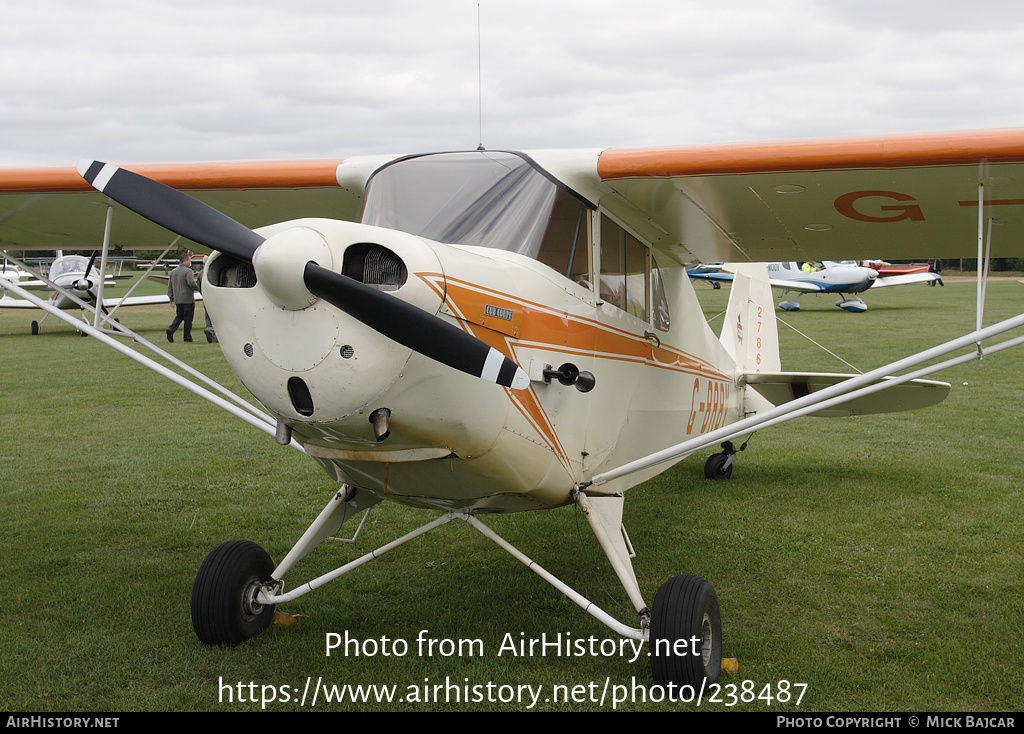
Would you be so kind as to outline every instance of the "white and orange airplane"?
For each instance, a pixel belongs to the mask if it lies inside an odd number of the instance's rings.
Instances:
[[[881,251],[902,257],[943,257],[985,246],[992,255],[1019,253],[1024,224],[1024,130],[625,150],[509,152],[490,151],[284,163],[116,165],[87,160],[74,167],[0,170],[0,241],[55,245],[101,239],[127,247],[179,235],[212,252],[202,287],[226,360],[268,414],[248,421],[318,461],[330,479],[329,499],[319,516],[279,564],[251,541],[230,541],[211,551],[195,579],[191,608],[194,631],[207,644],[236,644],[265,630],[275,608],[337,578],[390,548],[454,519],[463,519],[505,548],[619,635],[649,644],[655,683],[698,686],[717,679],[722,666],[721,616],[710,582],[690,574],[672,577],[647,601],[635,578],[621,519],[627,491],[694,452],[721,445],[704,467],[709,479],[730,476],[738,442],[758,430],[808,414],[835,416],[926,407],[944,399],[948,384],[919,379],[940,368],[1019,344],[1020,337],[981,349],[982,341],[1024,325],[1024,314],[859,376],[782,372],[771,291],[763,266],[738,266],[721,334],[706,324],[683,265],[692,262],[755,262],[860,257]],[[582,510],[637,612],[630,624],[614,618],[510,546],[480,520],[487,514],[555,508],[574,503]],[[284,591],[283,580],[309,551],[359,512],[387,499],[441,513],[422,528],[327,574]],[[82,327],[125,353],[132,351],[97,331]]]

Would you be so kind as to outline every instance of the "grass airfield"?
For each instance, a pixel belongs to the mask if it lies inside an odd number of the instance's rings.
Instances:
[[[615,686],[632,694],[617,710],[697,710],[697,704],[643,701],[637,687],[652,685],[647,657],[498,655],[505,639],[613,637],[612,633],[466,524],[455,521],[280,609],[299,617],[237,648],[205,648],[192,633],[188,604],[195,574],[208,551],[226,539],[250,538],[280,560],[336,489],[315,463],[49,317],[38,336],[28,334],[34,312],[0,311],[0,360],[4,417],[0,425],[0,549],[8,590],[0,636],[0,711],[208,711],[264,709],[290,712],[315,707],[296,702],[308,680],[326,685],[394,685],[407,701],[318,702],[319,710],[522,710],[529,702],[436,702],[433,685],[543,687],[540,710],[611,710]],[[725,656],[739,659],[739,673],[721,678],[726,691],[699,708],[726,711],[1020,711],[1024,680],[1024,425],[1021,351],[1012,350],[933,376],[954,385],[946,402],[923,411],[846,419],[802,419],[754,435],[727,483],[703,480],[705,451],[629,492],[624,521],[638,555],[634,563],[646,599],[674,573],[697,573],[714,583],[722,609]],[[833,307],[834,297],[803,297],[801,313],[778,315],[804,335],[780,323],[784,370],[852,372],[807,336],[864,371],[974,329],[974,282],[948,282],[944,288],[904,287],[867,294],[868,312],[850,315]],[[565,510],[485,518],[488,525],[573,587],[627,622],[635,616],[584,520]],[[287,589],[355,558],[432,519],[433,514],[388,504],[374,509],[356,546],[324,544],[286,578]],[[120,318],[139,333],[241,393],[215,344],[166,344],[163,333],[174,312],[166,306],[127,309]],[[1024,312],[1024,284],[1004,279],[989,284],[986,324]],[[438,641],[480,640],[482,656],[417,655],[419,635]],[[698,289],[703,308],[718,331],[729,290]],[[361,654],[325,653],[326,635],[346,634],[363,642]],[[783,681],[806,685],[800,703],[758,696]],[[559,686],[580,686],[573,702],[544,700]],[[385,654],[384,638],[409,643],[407,654]]]

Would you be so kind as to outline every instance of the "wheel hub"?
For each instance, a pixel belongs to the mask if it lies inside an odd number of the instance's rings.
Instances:
[[[263,605],[257,601],[258,595],[262,588],[262,584],[259,579],[255,577],[251,577],[244,586],[242,593],[242,602],[241,606],[243,615],[250,621],[259,616],[263,609]]]
[[[701,653],[703,663],[706,669],[710,664],[714,647],[714,638],[712,624],[709,615],[705,613],[702,620],[702,642]]]

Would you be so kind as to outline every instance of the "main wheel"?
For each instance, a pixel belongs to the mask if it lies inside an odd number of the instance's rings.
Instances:
[[[730,461],[726,467],[726,463],[730,455],[724,452],[720,452],[710,456],[705,465],[704,472],[706,478],[715,480],[722,479],[727,479],[731,477],[733,465]]]
[[[653,677],[656,684],[666,686],[673,682],[676,686],[688,685],[699,691],[703,683],[716,683],[721,672],[722,650],[721,616],[716,594],[709,581],[694,575],[679,575],[670,579],[661,586],[655,596],[651,618],[649,642]]]
[[[258,604],[256,597],[263,583],[269,580],[275,567],[269,555],[257,544],[242,539],[222,543],[205,558],[194,583],[191,602],[191,613],[194,631],[202,642],[208,645],[232,645],[248,640],[266,629],[272,618],[274,607]]]

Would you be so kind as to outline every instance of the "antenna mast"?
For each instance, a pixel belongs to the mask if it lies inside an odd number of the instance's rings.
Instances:
[[[483,136],[482,121],[482,52],[480,10],[480,3],[477,4],[478,26],[478,111],[479,139],[478,150],[485,150],[482,141]]]

